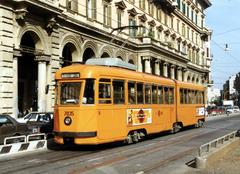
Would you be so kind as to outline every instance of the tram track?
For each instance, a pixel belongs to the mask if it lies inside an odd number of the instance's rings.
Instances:
[[[84,168],[85,169],[80,171],[86,171],[102,166],[118,162],[132,158],[138,158],[141,154],[152,153],[172,144],[181,143],[183,137],[188,137],[188,139],[201,135],[204,132],[199,132],[197,135],[195,131],[188,134],[182,135],[173,139],[171,138],[164,141],[154,141],[150,146],[148,143],[149,140],[141,142],[142,143],[147,143],[143,146],[139,146],[140,143],[126,146],[122,146],[123,149],[120,151],[118,147],[111,149],[107,149],[84,152],[78,153],[65,152],[63,153],[59,152],[51,151],[43,153],[38,155],[38,157],[34,160],[30,157],[26,157],[24,164],[18,163],[21,159],[21,156],[14,161],[18,161],[10,170],[8,167],[4,168],[1,167],[1,173],[7,173],[5,174],[13,173],[17,173],[18,171],[31,170],[37,167],[32,164],[37,164],[38,166],[42,166],[55,163],[58,163],[64,161],[73,161],[71,162],[67,162],[68,166],[72,166],[81,163],[97,163],[99,164],[94,165],[90,165]],[[12,160],[8,160],[3,162],[1,162],[2,166],[8,166],[7,163]],[[94,159],[98,159],[104,160],[104,163],[99,163],[98,162],[99,160],[94,161]],[[81,160],[78,159],[81,158]],[[60,166],[63,167],[65,166]]]
[[[141,170],[142,171],[147,173],[155,170],[169,164],[174,161],[180,159],[186,155],[192,154],[197,149],[192,146],[186,145],[188,141],[189,142],[193,142],[197,139],[204,139],[207,137],[219,134],[219,130],[217,128],[215,129],[206,127],[206,128],[197,129],[193,129],[189,131],[183,131],[178,134],[174,135],[162,136],[158,138],[151,139],[135,144],[124,146],[106,146],[102,146],[92,149],[88,147],[87,149],[81,148],[83,146],[76,146],[70,152],[66,146],[62,152],[60,147],[57,147],[56,151],[52,150],[46,151],[48,152],[41,153],[34,157],[30,156],[24,157],[24,162],[22,162],[20,157],[16,159],[1,162],[0,171],[7,174],[12,173],[34,173],[58,173],[54,171],[58,171],[62,169],[66,169],[69,173],[73,174],[80,173],[89,173],[102,167],[111,166],[117,165],[123,163],[129,163],[127,162],[138,160],[146,156],[150,156],[161,151],[165,151],[175,147],[181,147],[188,148],[181,151],[176,154],[172,154],[164,158],[160,157],[154,164],[150,164]],[[9,162],[15,163],[11,168],[7,167]]]
[[[135,159],[140,158],[158,151],[162,150],[167,147],[171,146],[175,146],[185,142],[202,135],[203,133],[204,132],[200,132],[197,134],[190,133],[190,135],[179,137],[176,137],[177,141],[170,140],[170,141],[161,142],[154,144],[155,145],[147,148],[146,147],[148,146],[145,146],[145,148],[146,149],[138,151],[140,150],[134,152],[134,149],[131,149],[132,153],[131,153],[124,155],[119,155],[119,152],[117,157],[112,157],[114,158],[110,159],[109,160],[110,156],[106,156],[102,158],[101,159],[102,162],[96,160],[95,164],[91,164],[87,165],[83,168],[76,169],[68,173],[70,174],[74,174],[83,173],[88,171],[93,170],[99,167],[107,166],[108,165],[112,165],[118,163],[122,161],[130,161]],[[155,167],[159,165],[159,167],[164,164],[172,162],[175,158],[176,159],[180,158],[195,151],[197,149],[195,148],[190,148],[192,149],[188,150],[185,152],[173,156],[168,159],[162,161],[158,164],[154,165]],[[118,154],[111,154],[113,156]],[[149,170],[151,169],[147,169],[145,170]],[[129,151],[129,150],[130,149],[126,150]]]
[[[180,159],[186,156],[187,155],[189,155],[193,153],[196,149],[197,148],[191,148],[175,155],[171,156],[166,159],[158,161],[153,165],[149,166],[150,167],[145,168],[139,172],[145,173],[148,173],[159,168],[164,166],[170,163]]]

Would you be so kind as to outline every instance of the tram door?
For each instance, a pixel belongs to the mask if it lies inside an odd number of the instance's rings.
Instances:
[[[122,85],[123,88],[124,86],[124,82],[116,81],[111,82],[110,79],[100,79],[99,82],[99,87],[98,91],[99,95],[98,106],[98,136],[101,139],[109,139],[118,137],[122,135],[124,130],[123,125],[126,121],[124,105],[120,103],[124,103],[123,99],[119,96],[123,96],[118,93],[120,95],[116,96],[115,93],[111,90],[116,90],[116,88],[120,89]],[[116,100],[112,100],[112,96],[115,96]],[[124,93],[124,90],[121,91]],[[113,88],[112,86],[113,83]]]

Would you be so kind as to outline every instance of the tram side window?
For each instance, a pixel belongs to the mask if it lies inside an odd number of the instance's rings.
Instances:
[[[183,104],[184,102],[184,94],[183,89],[180,89],[180,103]]]
[[[184,91],[184,104],[188,104],[188,90],[187,89],[183,89]]]
[[[195,104],[199,104],[198,101],[198,92],[199,91],[195,90]]]
[[[94,104],[94,93],[95,95],[94,88],[94,80],[92,79],[87,79],[85,85],[85,87],[83,99],[82,103],[85,104]]]
[[[114,104],[124,104],[125,102],[125,96],[124,81],[122,80],[114,80],[113,83],[113,100]]]
[[[60,90],[60,104],[64,105],[69,104],[79,104],[79,100],[81,87],[81,83],[77,83],[67,82],[65,83],[61,83],[60,88],[61,92]]]
[[[192,104],[192,91],[190,90],[188,90],[188,104]]]
[[[198,91],[195,91],[195,104],[199,104],[198,99]]]
[[[192,90],[192,104],[196,104],[196,97],[195,92],[196,91]]]
[[[202,104],[201,99],[201,92],[199,90],[197,94],[198,96],[198,104]]]
[[[158,94],[159,104],[163,104],[164,102],[163,95],[164,97],[163,93],[164,95],[163,91],[163,87],[162,86],[158,86]]]
[[[164,94],[165,94],[164,98],[164,102],[165,104],[169,104],[169,88],[168,87],[164,87]]]
[[[169,104],[174,104],[174,88],[169,88]]]
[[[204,104],[205,100],[204,102],[204,92],[201,92],[201,104]]]
[[[137,103],[139,104],[143,104],[143,83],[137,83]]]
[[[145,104],[151,104],[151,85],[145,85]]]
[[[110,104],[111,102],[111,83],[110,79],[100,79],[99,84],[99,103],[102,104]]]
[[[157,86],[154,86],[153,84],[152,89],[152,102],[153,104],[157,104],[158,103],[157,98],[158,98],[157,95]]]
[[[59,95],[59,85],[56,81],[55,83],[56,84],[55,87],[55,104],[59,104],[59,97],[58,99]]]
[[[135,86],[135,82],[128,82],[128,101],[129,99],[128,103],[131,104],[136,104],[136,93]]]
[[[192,90],[190,90],[190,104],[194,104],[194,91]]]

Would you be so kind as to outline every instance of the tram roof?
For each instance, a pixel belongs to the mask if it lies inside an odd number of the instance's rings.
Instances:
[[[118,58],[106,57],[108,58],[92,58],[87,60],[86,63],[88,65],[99,65],[106,66],[115,67],[119,67],[132,70],[136,71],[137,69],[137,67],[133,64],[132,64],[125,62]]]
[[[156,81],[162,80],[167,83],[170,84],[174,84],[174,80],[166,78],[148,74],[146,73],[138,72],[122,68],[115,67],[111,67],[96,65],[87,65],[77,64],[73,64],[73,65],[62,68],[56,72],[56,76],[55,74],[56,79],[62,79],[61,76],[61,74],[66,73],[80,73],[80,77],[83,78],[95,78],[106,77],[125,78],[133,80],[146,81],[152,80],[151,81]]]
[[[96,65],[95,65],[73,64],[73,65],[62,68],[56,72],[55,77],[57,79],[62,79],[62,74],[67,73],[78,73],[80,74],[80,78],[116,78],[134,80],[139,81],[143,81],[151,83],[158,83],[165,84],[172,85],[176,82],[179,87],[186,88],[190,88],[202,90],[204,89],[204,86],[187,82],[185,82],[174,80],[167,78],[140,72],[138,72],[127,69],[116,67],[112,67],[97,65]]]

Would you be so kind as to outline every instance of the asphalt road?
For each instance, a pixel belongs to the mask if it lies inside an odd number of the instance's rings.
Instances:
[[[84,173],[85,174],[142,174],[146,173],[167,174],[180,174],[192,170],[191,165],[191,161],[195,158],[199,146],[214,139],[236,130],[240,129],[240,115],[223,116],[208,118],[208,120],[203,128],[194,129],[192,128],[186,129],[176,134],[170,134],[164,133],[150,137],[148,140],[139,143],[126,146],[117,143],[98,146],[76,146],[72,145],[64,146],[60,146],[53,143],[51,139],[48,142],[48,150],[37,152],[35,153],[23,154],[16,156],[12,156],[0,161],[0,173],[4,173],[9,174],[13,173],[26,174],[40,173],[63,174],[67,173],[72,174]]]

